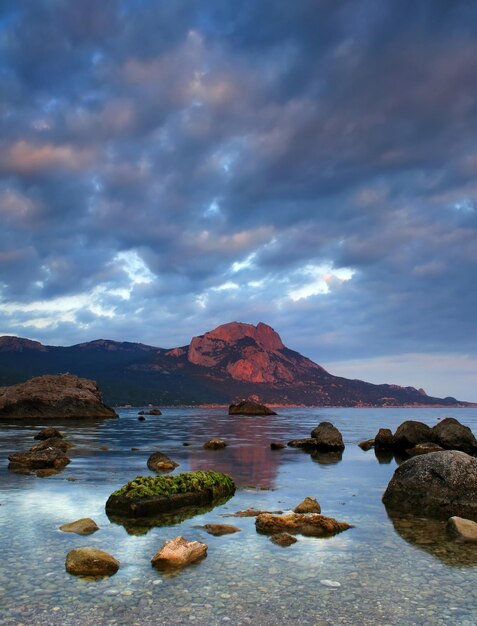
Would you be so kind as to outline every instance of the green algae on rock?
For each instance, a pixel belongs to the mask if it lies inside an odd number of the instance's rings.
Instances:
[[[163,512],[172,512],[186,506],[198,505],[222,501],[224,497],[231,497],[235,492],[235,484],[230,476],[212,471],[194,471],[171,476],[139,476],[111,494],[106,503],[106,513],[128,517],[141,517]]]

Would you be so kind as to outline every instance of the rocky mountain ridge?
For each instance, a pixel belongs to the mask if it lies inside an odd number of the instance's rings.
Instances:
[[[168,349],[128,342],[118,342],[102,339],[66,347],[44,346],[40,343],[21,338],[0,337],[0,385],[14,384],[42,374],[58,374],[66,371],[98,381],[106,402],[110,404],[192,404],[211,403],[224,404],[244,398],[281,405],[328,406],[470,406],[453,398],[434,398],[426,395],[425,390],[391,384],[380,385],[334,376],[313,361],[286,347],[275,330],[262,322],[257,325],[232,322],[193,338],[189,345]]]

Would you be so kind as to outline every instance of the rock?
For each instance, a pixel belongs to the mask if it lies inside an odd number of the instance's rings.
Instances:
[[[191,446],[192,444],[192,442],[188,441],[186,441],[181,444],[184,446]]]
[[[151,560],[152,565],[158,569],[162,569],[183,567],[206,557],[208,545],[195,541],[188,541],[183,537],[179,536],[169,541],[166,541],[158,552],[154,556]]]
[[[139,415],[137,419],[139,420],[137,421],[146,421],[146,417],[145,419],[144,415]]]
[[[255,517],[259,515],[264,513],[268,513],[270,514],[271,512],[254,509],[247,509],[231,514],[227,516],[234,517]],[[272,513],[275,514],[280,514],[283,512],[281,511],[276,511]]]
[[[236,526],[224,524],[207,524],[202,527],[206,530],[206,532],[214,536],[220,536],[228,534],[232,534],[237,532],[241,532],[241,529],[236,527]]]
[[[443,449],[442,447],[432,442],[426,442],[418,444],[413,448],[405,450],[406,454],[412,457],[423,454],[429,454],[427,453],[442,451]]]
[[[156,408],[146,412],[147,415],[157,416],[162,415],[162,413],[160,409]]]
[[[447,450],[413,457],[397,468],[383,496],[383,502],[389,510],[426,517],[445,519],[454,516],[477,520],[477,459],[461,451]]]
[[[29,418],[39,419],[60,418],[102,418],[117,417],[115,411],[102,403],[100,393],[96,382],[70,374],[46,375],[30,379],[26,382],[6,387],[0,387],[0,418],[16,419]]]
[[[394,436],[391,430],[387,428],[381,428],[376,435],[374,440],[375,444],[375,449],[390,449],[394,447]]]
[[[55,438],[61,439],[64,436],[56,428],[52,427],[47,427],[40,430],[34,437],[35,440],[43,440]]]
[[[271,450],[278,450],[282,449],[286,447],[286,444],[285,444],[281,442],[271,442],[270,445]]]
[[[341,587],[341,585],[338,581],[334,581],[329,579],[323,579],[319,581],[321,585],[326,587],[333,588],[337,588]]]
[[[362,450],[367,451],[373,448],[375,441],[374,443],[374,439],[368,439],[370,440],[365,440],[358,443],[358,445]]]
[[[287,547],[298,541],[295,537],[285,532],[272,535],[270,539],[273,543],[282,547]]]
[[[447,417],[431,428],[431,439],[443,448],[448,449],[461,450],[465,452],[474,452],[477,448],[477,442],[470,428],[461,424],[459,421],[451,417]]]
[[[308,536],[330,536],[353,527],[345,522],[341,522],[331,518],[318,514],[313,513],[307,514],[301,514],[293,513],[281,516],[268,513],[263,513],[258,515],[255,522],[257,531],[266,534],[275,534],[285,532],[292,534],[302,534]]]
[[[18,452],[11,455],[8,458],[10,462],[8,468],[12,470],[21,469],[39,469],[48,468],[61,469],[70,463],[70,459],[60,450],[56,448],[46,448],[48,449],[36,451],[28,451]]]
[[[203,448],[208,449],[212,449],[214,450],[224,448],[228,445],[224,440],[216,438],[210,440],[203,444]]]
[[[145,412],[144,410],[140,410],[138,413],[139,416],[144,416]]]
[[[295,439],[291,440],[286,444],[290,447],[301,448],[305,450],[317,450],[317,443],[316,439],[312,438],[304,438],[302,439]]]
[[[308,513],[321,513],[321,506],[314,497],[306,497],[294,510],[295,513],[303,514]]]
[[[397,429],[394,435],[394,447],[400,449],[406,449],[415,447],[417,444],[426,442],[431,440],[431,431],[430,427],[423,423],[417,421],[409,420],[402,423]]]
[[[229,415],[249,415],[253,416],[264,415],[276,415],[276,412],[270,409],[265,405],[254,402],[248,400],[244,400],[236,404],[231,404],[229,407]]]
[[[120,566],[119,561],[104,551],[91,547],[79,547],[71,550],[66,557],[66,569],[70,574],[90,576],[104,576],[116,574]]]
[[[64,452],[73,445],[61,438],[49,438],[51,439],[46,439],[35,445],[29,450],[33,452],[44,450],[50,448],[54,448]]]
[[[160,452],[155,452],[148,457],[147,466],[151,471],[159,472],[164,471],[170,471],[179,466],[179,464],[171,459],[166,455]]]
[[[343,450],[345,447],[342,436],[339,430],[329,422],[321,422],[311,433],[311,437],[317,440],[317,448],[324,450]]]
[[[457,516],[453,516],[448,520],[446,528],[450,535],[462,542],[477,543],[477,523],[471,520],[465,519]]]
[[[99,528],[94,520],[90,518],[82,518],[73,522],[64,524],[58,528],[62,531],[74,533],[82,535],[88,535],[96,532]]]

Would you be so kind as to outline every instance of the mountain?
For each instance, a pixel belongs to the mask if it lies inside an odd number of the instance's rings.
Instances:
[[[10,385],[38,375],[70,372],[82,377],[91,378],[98,382],[105,402],[109,404],[199,404],[210,403],[227,404],[234,400],[245,398],[281,405],[328,406],[472,406],[451,397],[443,398],[430,397],[421,389],[388,384],[376,385],[359,380],[352,380],[332,375],[319,365],[285,346],[277,332],[263,322],[256,325],[231,322],[192,339],[189,345],[170,349],[159,348],[139,343],[98,340],[66,347],[45,346],[38,342],[15,337],[0,337],[0,385]]]

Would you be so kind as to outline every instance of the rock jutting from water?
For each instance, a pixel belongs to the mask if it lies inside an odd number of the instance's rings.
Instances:
[[[343,450],[345,447],[341,433],[334,425],[329,422],[321,422],[317,427],[312,430],[311,435],[317,442],[316,449],[327,450]]]
[[[114,410],[102,403],[100,392],[96,382],[70,374],[61,375],[45,375],[30,379],[27,382],[0,388],[0,419],[25,419],[29,418],[40,419],[107,418],[118,417]]]
[[[303,514],[304,513],[321,513],[321,507],[317,500],[313,497],[307,496],[296,508],[295,506],[294,512]]]
[[[64,438],[61,432],[56,429],[57,428],[51,427],[47,427],[40,430],[34,437],[35,440],[57,439]]]
[[[282,547],[287,547],[299,541],[293,536],[286,532],[282,532],[277,534],[272,535],[270,539],[272,543],[273,543]]]
[[[256,517],[256,530],[261,533],[268,534],[276,534],[284,532],[291,534],[299,534],[318,537],[330,536],[346,530],[353,527],[353,526],[345,522],[341,522],[329,517],[315,513],[311,513],[303,514],[293,513],[280,516],[268,513],[262,513]]]
[[[170,471],[174,469],[180,465],[171,459],[166,455],[158,451],[150,455],[147,462],[147,467],[152,471],[161,472],[166,471]]]
[[[73,533],[81,535],[88,535],[93,533],[100,529],[94,520],[90,518],[82,518],[73,522],[63,524],[59,528],[60,531]]]
[[[217,438],[213,438],[203,444],[203,448],[206,449],[216,450],[225,448],[228,444],[224,440]]]
[[[414,515],[442,519],[457,516],[477,521],[477,459],[461,451],[453,450],[446,450],[417,456],[407,460],[401,466],[397,468],[387,487],[382,499],[387,509],[392,512],[409,513]]]
[[[446,528],[449,535],[461,542],[466,543],[477,543],[477,523],[474,521],[462,518],[457,516],[452,516],[447,522]]]
[[[72,549],[67,555],[65,566],[68,573],[76,575],[91,576],[107,576],[115,574],[118,570],[120,566],[119,561],[106,552],[93,547],[80,547]]]
[[[235,485],[232,479],[227,475],[212,471],[196,471],[170,476],[139,476],[134,479],[113,493],[106,502],[106,514],[115,516],[131,518],[146,517],[152,515],[177,511],[184,507],[207,504],[217,502],[232,496],[235,492]]]
[[[431,428],[431,440],[445,449],[455,449],[470,453],[477,450],[477,441],[470,428],[462,424],[454,418],[447,417]]]
[[[276,413],[265,405],[248,400],[244,400],[236,404],[232,403],[229,407],[229,415],[246,415],[250,416],[271,415],[276,415]]]
[[[47,447],[47,449],[22,451],[8,455],[9,462],[8,469],[15,471],[32,470],[51,469],[60,470],[70,463],[70,460],[61,449],[54,447]]]
[[[179,536],[171,540],[165,542],[159,551],[155,554],[151,560],[152,565],[157,569],[181,568],[185,566],[203,559],[207,556],[208,545],[195,541],[187,541],[183,536]]]

